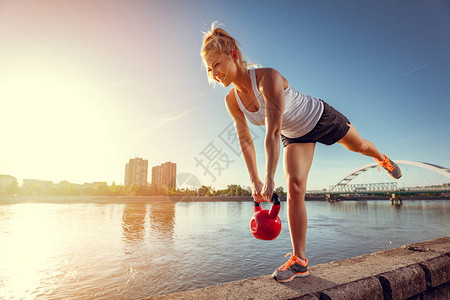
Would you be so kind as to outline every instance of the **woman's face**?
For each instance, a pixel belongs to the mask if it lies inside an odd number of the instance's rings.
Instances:
[[[207,65],[207,70],[209,75],[215,80],[221,84],[225,87],[229,86],[233,80],[236,68],[236,65],[233,59],[232,55],[228,55],[221,53],[216,52],[208,54],[205,58]]]

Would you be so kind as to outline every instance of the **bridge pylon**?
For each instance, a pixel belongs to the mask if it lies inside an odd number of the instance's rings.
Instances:
[[[402,200],[398,193],[392,193],[391,197],[390,198],[391,204],[394,205],[402,205]]]

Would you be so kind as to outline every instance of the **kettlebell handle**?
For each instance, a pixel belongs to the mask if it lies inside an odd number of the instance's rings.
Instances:
[[[269,211],[269,217],[273,219],[277,217],[279,213],[280,209],[280,202],[276,193],[273,193],[272,200],[272,205]],[[254,201],[254,211],[257,212],[263,209],[260,207],[260,203]]]
[[[277,194],[275,193],[273,193],[272,198],[272,204],[275,205],[280,205],[280,202]],[[255,201],[253,201],[255,207],[259,207],[260,205],[261,204]]]

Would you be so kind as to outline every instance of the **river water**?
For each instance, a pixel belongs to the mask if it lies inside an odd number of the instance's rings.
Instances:
[[[0,299],[134,299],[190,289],[269,274],[286,260],[284,256],[291,248],[284,201],[280,214],[283,226],[280,236],[274,241],[255,240],[249,229],[249,221],[253,213],[252,203],[248,202],[173,202],[162,201],[123,203],[23,203],[0,204]],[[307,202],[308,217],[307,256],[311,265],[318,264],[370,253],[407,244],[450,235],[450,201],[440,200],[404,201],[402,206],[394,206],[388,201]]]

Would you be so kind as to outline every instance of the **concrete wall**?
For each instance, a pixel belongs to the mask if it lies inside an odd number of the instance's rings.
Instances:
[[[306,300],[375,299],[414,299],[433,300],[450,299],[450,236],[424,242],[407,245],[394,249],[382,251],[371,254],[314,266],[310,266],[310,276],[303,278],[297,278],[288,283],[282,284],[278,283],[269,276],[264,276],[212,286],[200,289],[148,298],[149,299],[299,299]]]

